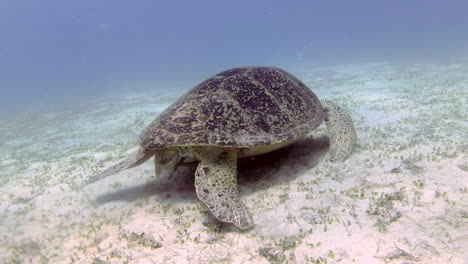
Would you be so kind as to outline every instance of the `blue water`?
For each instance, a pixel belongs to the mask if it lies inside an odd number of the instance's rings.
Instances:
[[[34,105],[46,105],[77,101],[105,94],[116,94],[137,91],[189,88],[206,78],[227,68],[244,65],[276,65],[295,72],[302,65],[333,65],[389,61],[405,61],[458,60],[468,57],[468,2],[463,0],[369,1],[273,1],[269,0],[209,1],[150,0],[132,1],[98,0],[62,1],[56,0],[30,1],[2,0],[0,4],[0,103],[2,107],[13,108]]]
[[[189,0],[0,0],[0,263],[200,263],[265,263],[277,257],[292,262],[386,263],[390,261],[401,263],[464,263],[468,233],[466,226],[467,191],[468,67],[468,0],[395,0],[389,1],[313,0],[307,1],[245,0],[217,1]],[[87,186],[81,185],[138,149],[139,135],[150,122],[195,84],[225,69],[246,65],[267,65],[278,66],[296,75],[321,99],[333,100],[351,115],[359,140],[347,161],[337,164],[327,162],[328,149],[324,127],[314,130],[312,139],[267,157],[256,157],[239,168],[239,188],[242,198],[253,214],[256,225],[251,231],[240,232],[231,225],[218,225],[205,206],[197,198],[193,180],[195,167],[180,168],[177,175],[156,178],[153,160]]]

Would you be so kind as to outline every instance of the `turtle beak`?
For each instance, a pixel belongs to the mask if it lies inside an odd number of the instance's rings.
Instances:
[[[178,154],[177,150],[173,149],[161,149],[156,151],[155,158],[155,171],[157,178],[161,175],[163,171],[166,171],[171,174],[175,171],[179,164],[181,158]]]

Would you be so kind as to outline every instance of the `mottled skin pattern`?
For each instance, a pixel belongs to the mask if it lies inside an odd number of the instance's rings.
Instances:
[[[237,167],[238,149],[230,150],[225,148],[209,147],[192,147],[192,151],[197,159],[201,161],[198,166],[195,175],[195,183],[197,195],[202,202],[204,202],[216,218],[222,221],[232,223],[242,229],[250,228],[254,223],[253,219],[247,208],[241,200],[237,188]]]
[[[326,114],[325,117],[325,121],[328,135],[330,140],[330,144],[329,159],[335,162],[341,162],[345,160],[351,153],[352,149],[356,142],[357,138],[353,123],[351,117],[344,109],[332,102],[327,100],[322,100],[321,102],[324,110]]]
[[[252,217],[244,203],[240,199],[237,187],[237,158],[262,154],[293,143],[313,131],[325,120],[330,138],[330,160],[342,161],[349,155],[357,139],[351,117],[336,104],[326,101],[321,103],[312,91],[292,75],[280,69],[271,67],[245,67],[228,70],[212,77],[192,89],[163,112],[154,120],[140,136],[140,149],[124,160],[88,180],[88,184],[128,168],[134,167],[155,156],[156,172],[158,176],[163,169],[172,173],[185,157],[199,161],[195,176],[195,184],[197,196],[209,209],[217,219],[234,224],[241,229],[247,229],[254,224]]]
[[[91,178],[84,182],[84,186],[85,185],[91,184],[116,173],[120,171],[141,165],[143,163],[150,158],[155,155],[154,151],[150,149],[140,148],[135,152],[131,154],[128,158],[118,163],[107,169],[103,172]]]
[[[228,70],[212,77],[194,88],[164,111],[156,120],[152,122],[140,137],[141,145],[147,148],[159,148],[180,145],[190,145],[243,146],[264,145],[281,142],[304,135],[319,126],[324,117],[320,102],[314,93],[300,81],[290,74],[278,68],[266,67],[247,67]]]

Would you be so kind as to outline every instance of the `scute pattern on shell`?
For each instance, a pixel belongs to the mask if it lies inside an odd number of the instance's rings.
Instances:
[[[193,88],[164,111],[154,120],[140,136],[140,144],[146,148],[160,148],[178,145],[206,145],[242,147],[277,143],[305,135],[320,125],[324,117],[321,105],[315,94],[305,85],[292,75],[278,68],[270,67],[245,67],[227,70],[212,77]]]

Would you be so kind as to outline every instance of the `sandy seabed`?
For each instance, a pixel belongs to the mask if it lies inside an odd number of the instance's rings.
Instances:
[[[412,65],[368,64],[323,68],[306,67],[295,74],[321,98],[332,99],[349,110],[354,120],[358,136],[358,143],[352,155],[343,163],[327,162],[328,141],[323,126],[309,138],[287,148],[240,162],[239,171],[239,189],[257,224],[252,229],[240,231],[230,224],[218,223],[196,196],[193,181],[194,166],[183,166],[172,177],[164,176],[156,180],[153,163],[149,161],[139,167],[125,171],[82,188],[81,184],[87,179],[120,160],[136,148],[138,134],[157,115],[185,91],[164,94],[138,94],[99,98],[85,105],[62,109],[3,116],[0,134],[0,263],[328,263],[467,263],[468,257],[468,64],[416,64]]]

